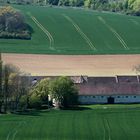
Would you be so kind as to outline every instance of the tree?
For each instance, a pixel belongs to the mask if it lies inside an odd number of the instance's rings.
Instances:
[[[67,77],[61,77],[57,78],[53,81],[51,82],[50,87],[50,93],[52,97],[52,99],[53,97],[58,104],[58,107],[62,106],[65,107],[70,107],[74,105],[77,105],[78,101],[78,91],[75,86],[71,79]]]
[[[136,72],[137,75],[140,71],[140,65],[136,65],[138,66],[134,66],[133,70]]]
[[[84,3],[84,7],[89,8],[90,8],[91,4],[91,0],[85,0]]]
[[[19,105],[21,97],[25,95],[27,95],[28,89],[29,84],[28,86],[27,83],[28,85],[27,80],[28,80],[27,78],[20,75],[20,73],[15,72],[10,74],[8,84],[9,84],[9,88],[10,96],[9,94],[10,98],[11,105],[10,109],[13,111],[16,111],[20,109]]]
[[[8,109],[8,111],[16,111],[20,109],[21,109],[20,102],[22,97],[22,102],[23,100],[22,96],[23,97],[27,97],[28,93],[29,82],[26,81],[28,81],[28,77],[24,75],[26,75],[26,73],[21,73],[19,68],[11,64],[8,64],[2,65],[1,54],[0,55],[0,113],[6,113]],[[26,107],[27,106],[24,106],[24,110]]]
[[[139,16],[140,16],[140,0],[135,0],[133,7],[133,11],[134,10],[136,15]]]
[[[14,39],[12,38],[19,39],[31,39],[31,34],[33,31],[31,27],[26,23],[25,22],[24,16],[21,13],[10,6],[5,6],[1,8],[0,9],[0,38],[9,38]]]
[[[4,104],[4,111],[6,114],[8,106],[8,102],[12,94],[10,94],[11,88],[10,89],[10,85],[9,81],[10,83],[10,78],[11,74],[16,74],[14,73],[19,74],[20,73],[19,68],[18,68],[11,64],[6,64],[5,66],[4,64],[3,71],[3,81],[4,85],[3,86],[3,90]]]
[[[2,65],[1,52],[0,54],[0,114],[2,111],[2,106],[3,100],[2,87]]]
[[[21,77],[20,75],[20,82],[19,91],[18,106],[17,105],[18,109],[23,110],[27,109],[28,105],[27,102],[28,104],[28,97],[30,85],[29,87],[30,83],[29,85],[29,75],[27,76],[28,75],[24,73]]]
[[[29,99],[29,103],[30,107],[33,107],[38,108],[42,106],[44,103],[44,105],[48,105],[48,101],[49,87],[49,79],[45,78],[46,79],[43,79],[38,83],[34,86],[32,87],[31,88],[29,97],[30,95]]]
[[[128,0],[128,8],[132,10],[135,2],[137,0]]]

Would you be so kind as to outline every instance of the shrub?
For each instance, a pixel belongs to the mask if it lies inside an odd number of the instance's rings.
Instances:
[[[39,96],[36,96],[32,95],[29,99],[29,107],[32,108],[40,109],[42,104],[42,101]]]
[[[13,33],[3,31],[1,32],[0,33],[0,38],[7,39],[21,39],[30,40],[31,39],[31,35],[28,31],[24,31],[20,33],[11,32]]]

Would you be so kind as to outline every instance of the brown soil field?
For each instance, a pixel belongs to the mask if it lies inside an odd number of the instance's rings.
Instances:
[[[27,73],[31,73],[31,75],[42,76],[58,76],[62,75],[71,76],[77,75],[98,76],[104,76],[125,75],[136,75],[136,72],[134,71],[134,67],[140,64],[140,55],[46,55],[26,54],[17,54],[3,53],[2,55],[2,59],[4,63],[9,63],[13,64],[18,67],[23,71]]]

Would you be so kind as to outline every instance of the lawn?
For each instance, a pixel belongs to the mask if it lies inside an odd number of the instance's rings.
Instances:
[[[140,17],[135,17],[112,13],[99,12],[95,11],[81,9],[67,8],[46,7],[28,6],[19,6],[15,5],[14,7],[20,10],[24,13],[26,20],[32,27],[34,31],[33,35],[31,40],[10,40],[0,39],[0,51],[3,52],[27,53],[49,54],[139,54],[140,52],[140,38],[139,40],[140,32]]]
[[[85,106],[81,109],[77,110],[64,110],[58,111],[60,110],[40,111],[35,111],[28,113],[25,115],[13,115],[15,114],[1,115],[0,118],[0,140],[138,140],[140,137],[140,118],[139,120],[140,114],[140,105],[95,105],[91,106]]]

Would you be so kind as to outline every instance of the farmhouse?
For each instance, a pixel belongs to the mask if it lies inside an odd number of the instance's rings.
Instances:
[[[70,76],[70,77],[73,81],[77,87],[79,91],[79,102],[82,104],[102,104],[107,103],[111,104],[116,103],[139,103],[140,101],[140,76],[125,76],[99,77],[78,76],[77,76]],[[48,78],[53,79],[57,77],[53,76],[49,77],[43,76],[31,76],[30,79],[32,82],[41,80],[43,78]]]

